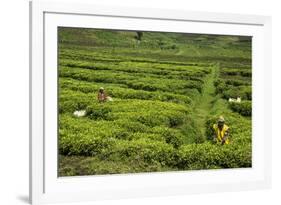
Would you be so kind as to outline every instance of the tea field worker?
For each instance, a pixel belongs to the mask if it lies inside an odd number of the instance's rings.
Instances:
[[[229,127],[225,124],[225,120],[224,120],[223,116],[220,116],[216,124],[213,125],[214,137],[213,136],[214,141],[223,145],[225,144],[229,144]]]
[[[100,87],[98,94],[98,101],[101,102],[105,102],[107,100],[107,96],[103,87]]]

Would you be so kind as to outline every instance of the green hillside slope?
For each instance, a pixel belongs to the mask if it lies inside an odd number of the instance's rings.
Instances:
[[[58,28],[59,40],[59,120],[59,176],[65,176],[162,171],[251,167],[251,37],[208,35],[150,32],[119,31],[73,28]],[[220,114],[224,116],[231,129],[231,144],[223,146],[211,143],[211,127]],[[97,99],[97,94],[100,87],[104,87],[106,92],[114,101],[99,103]],[[78,110],[86,110],[86,117],[76,117],[72,114]],[[227,99],[242,97],[242,103],[229,103]]]

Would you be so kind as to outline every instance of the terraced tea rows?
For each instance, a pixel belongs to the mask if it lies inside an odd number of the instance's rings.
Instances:
[[[251,101],[251,72],[249,52],[236,46],[246,44],[236,38],[192,35],[153,33],[145,32],[141,41],[136,40],[134,32],[120,32],[86,29],[60,28],[59,33],[60,40],[59,55],[59,171],[60,176],[98,174],[199,169],[222,168],[247,167],[251,166],[251,119],[242,107]],[[210,127],[221,114],[225,116],[231,128],[232,145],[220,146],[211,143],[208,139],[212,135]],[[106,92],[113,100],[102,103],[98,102],[97,95],[100,87],[104,87]],[[242,104],[229,103],[224,99],[239,97],[243,99]],[[76,117],[72,114],[78,110],[86,110],[86,117]],[[207,48],[197,42],[200,37],[206,41]],[[226,52],[219,52],[222,46],[227,46]],[[201,55],[196,56],[189,50],[194,50]],[[221,42],[217,48],[211,42]],[[222,57],[227,55],[231,62]]]

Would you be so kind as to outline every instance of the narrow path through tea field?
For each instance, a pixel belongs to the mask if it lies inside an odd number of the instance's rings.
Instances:
[[[199,129],[199,135],[201,135],[196,137],[200,138],[198,137],[203,137],[202,140],[197,139],[199,142],[204,140],[207,136],[205,136],[206,130],[206,125],[205,127],[206,120],[208,116],[213,105],[213,103],[216,93],[215,94],[215,89],[214,82],[217,76],[218,72],[218,66],[220,65],[213,65],[215,66],[211,67],[211,73],[206,76],[202,91],[201,96],[196,104],[194,108],[194,113]]]

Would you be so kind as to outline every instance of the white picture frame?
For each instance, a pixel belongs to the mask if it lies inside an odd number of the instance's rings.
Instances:
[[[226,191],[235,191],[266,188],[271,187],[271,18],[264,16],[194,12],[179,10],[172,10],[114,7],[77,3],[70,3],[39,1],[32,1],[30,5],[30,203],[35,204],[41,204],[53,202],[67,202],[138,197],[172,195]],[[244,169],[213,170],[131,174],[108,176],[96,176],[61,178],[57,177],[57,84],[57,26],[119,29],[132,30],[171,31],[216,34],[226,34],[249,35],[253,36],[253,139],[253,167]]]

